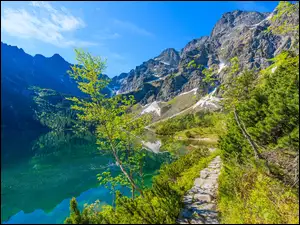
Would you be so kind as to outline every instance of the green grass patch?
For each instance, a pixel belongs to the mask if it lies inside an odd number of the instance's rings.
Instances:
[[[171,105],[176,103],[177,102],[177,98],[176,97],[167,102],[167,104]]]
[[[195,127],[197,128],[193,128],[178,132],[175,133],[174,137],[178,139],[198,138],[205,138],[218,139],[218,135],[213,127]]]
[[[221,223],[228,224],[299,224],[299,204],[297,195],[289,188],[285,186],[275,179],[266,174],[261,168],[255,168],[249,164],[248,166],[239,166],[237,162],[229,164],[225,164],[224,168],[221,172],[219,179],[219,183],[218,208],[221,214]]]
[[[224,133],[226,128],[224,120],[225,116],[221,113],[199,112],[195,114],[180,115],[159,123],[155,127],[156,133],[160,135],[174,135],[179,133],[179,136],[187,137],[185,132],[190,132],[191,136],[199,134],[199,135],[206,134],[219,134],[219,135]]]

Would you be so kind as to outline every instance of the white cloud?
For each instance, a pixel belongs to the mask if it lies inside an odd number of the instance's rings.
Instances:
[[[50,4],[50,3],[43,1],[31,1],[29,4],[32,6],[36,7],[45,8],[49,10],[52,10],[53,9],[51,5]]]
[[[116,19],[112,22],[114,22],[114,24],[124,29],[126,29],[132,32],[140,35],[149,36],[155,36],[150,32],[148,31],[143,28],[141,28],[136,25],[132,23],[127,21],[123,21]]]
[[[71,34],[78,29],[84,28],[86,26],[84,22],[81,18],[73,16],[66,8],[55,9],[49,2],[45,2],[41,1],[37,2],[30,2],[31,7],[32,5],[33,10],[17,9],[9,8],[5,8],[3,16],[1,16],[1,28],[9,34],[9,35],[21,38],[25,38],[36,39],[48,43],[52,44],[59,47],[65,47],[76,46],[81,47],[93,45],[97,45],[95,43],[73,39],[67,39],[66,36]]]

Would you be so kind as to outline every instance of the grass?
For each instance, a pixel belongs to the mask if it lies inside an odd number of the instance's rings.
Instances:
[[[140,113],[142,110],[142,106],[138,103],[136,104],[134,104],[131,108],[132,112],[136,113]]]
[[[215,132],[214,128],[208,127],[195,127],[197,128],[193,128],[185,130],[175,133],[174,137],[178,139],[201,138],[209,138],[213,140],[217,140],[218,139],[218,135]]]
[[[275,179],[266,174],[260,167],[255,168],[249,164],[246,166],[239,166],[238,163],[226,163],[221,173],[219,180],[218,208],[221,214],[221,223],[230,224],[294,224],[299,224],[299,205],[297,195],[289,188],[285,186]]]
[[[172,105],[176,103],[177,102],[177,98],[176,97],[167,102],[168,105]]]
[[[194,181],[198,176],[199,178],[199,172],[208,166],[208,165],[216,156],[220,154],[220,150],[216,150],[207,157],[202,159],[197,163],[187,170],[181,173],[181,176],[178,178],[177,183],[177,184],[179,188],[183,188],[187,191],[193,187]]]

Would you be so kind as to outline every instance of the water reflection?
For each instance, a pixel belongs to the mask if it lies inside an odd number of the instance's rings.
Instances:
[[[142,142],[145,147],[150,151],[151,151],[156,154],[161,153],[166,153],[166,152],[172,155],[173,159],[173,160],[177,158],[181,155],[183,155],[187,153],[188,149],[189,141],[178,140],[174,140],[174,136],[161,136],[156,134],[152,131],[147,129],[145,129],[144,134],[141,136],[143,137]]]
[[[98,174],[109,168],[113,169],[118,174],[119,168],[115,163],[111,155],[102,153],[97,149],[95,137],[90,134],[75,134],[69,131],[65,132],[61,131],[51,131],[40,136],[33,142],[28,139],[26,144],[30,147],[30,154],[18,160],[18,163],[10,163],[9,158],[6,162],[8,166],[1,169],[1,186],[2,190],[1,197],[1,221],[7,221],[9,217],[13,216],[10,222],[13,222],[15,218],[22,216],[28,221],[41,223],[49,221],[55,221],[48,218],[49,216],[62,218],[68,215],[69,211],[69,206],[63,201],[73,196],[79,196],[92,188],[93,191],[88,193],[86,201],[82,199],[82,203],[90,203],[98,199],[111,205],[112,198],[103,188],[98,186],[96,176]],[[153,135],[148,135],[143,136],[144,143],[157,143],[154,148],[150,147],[154,151],[146,151],[146,160],[144,169],[146,176],[145,184],[150,185],[152,176],[156,174],[162,163],[169,163],[173,158],[167,153],[161,154],[157,154],[162,145],[160,140],[154,139]],[[11,145],[3,146],[6,153],[13,152],[22,151],[25,142],[18,145]],[[59,203],[59,217],[53,210]],[[43,214],[40,210],[51,213],[51,214]],[[7,146],[13,147],[19,149],[7,149]],[[15,142],[14,137],[8,141]],[[103,191],[98,191],[97,187],[101,189]],[[36,220],[37,212],[39,220]],[[12,215],[17,214],[16,217]]]
[[[155,141],[157,142],[148,142],[142,141],[143,146],[145,146],[148,150],[153,151],[151,152],[158,154],[156,153],[161,153],[160,150],[160,148],[162,144],[160,140]]]

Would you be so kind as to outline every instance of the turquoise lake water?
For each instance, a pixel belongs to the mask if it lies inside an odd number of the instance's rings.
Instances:
[[[110,155],[101,154],[96,145],[94,137],[89,136],[81,137],[77,137],[70,133],[63,133],[50,132],[42,134],[32,131],[21,132],[5,131],[2,130],[1,145],[1,223],[62,223],[69,214],[69,202],[72,197],[76,197],[80,208],[82,208],[84,203],[91,203],[99,199],[102,204],[112,204],[112,196],[107,189],[97,183],[96,174],[100,173],[109,167],[117,172],[119,168],[112,164],[113,160]],[[161,154],[157,154],[147,151],[147,155],[144,169],[146,176],[145,184],[151,185],[151,177],[156,174],[162,163],[171,161],[168,153]],[[123,189],[123,193],[130,195],[129,190]]]

